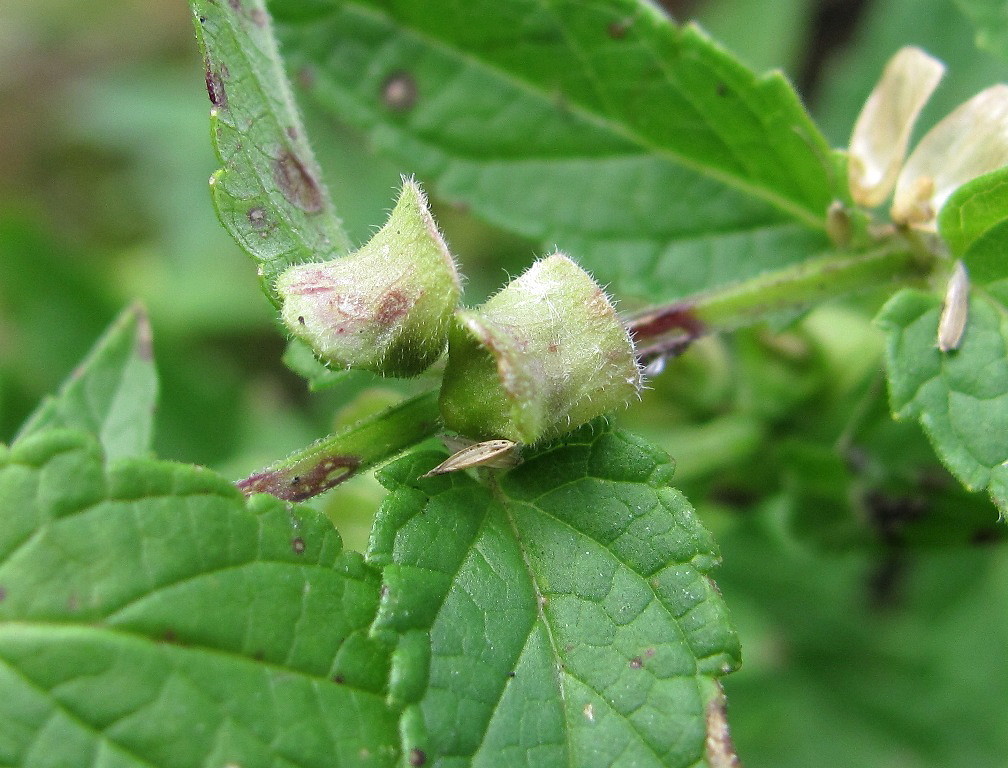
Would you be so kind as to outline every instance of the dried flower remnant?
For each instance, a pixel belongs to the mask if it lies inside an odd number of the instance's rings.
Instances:
[[[937,347],[941,352],[946,353],[956,350],[960,346],[967,322],[969,294],[969,278],[963,262],[959,259],[956,263],[948,283],[945,299],[939,322],[937,341]]]
[[[484,467],[500,469],[508,469],[518,464],[517,445],[512,441],[498,439],[475,443],[465,446],[456,452],[446,460],[422,476],[424,478],[477,467]]]

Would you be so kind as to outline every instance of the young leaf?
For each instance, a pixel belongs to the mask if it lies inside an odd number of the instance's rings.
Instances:
[[[150,447],[158,385],[154,366],[150,325],[145,311],[140,306],[133,306],[123,312],[99,340],[85,359],[67,380],[57,396],[45,399],[23,425],[15,439],[19,441],[48,428],[58,427],[83,429],[98,437],[107,456],[111,459],[145,454]]]
[[[574,254],[598,279],[621,294],[662,299],[744,277],[800,259],[828,244],[823,232],[827,207],[834,198],[846,196],[831,151],[780,73],[757,77],[693,27],[677,27],[651,3],[614,0],[584,4],[565,0],[468,3],[449,14],[434,13],[420,0],[389,4],[373,0],[343,1],[306,23],[292,21],[283,28],[291,62],[316,103],[336,117],[368,131],[374,143],[435,183],[439,196],[462,200],[490,221]],[[741,264],[733,255],[744,250],[748,257]]]
[[[258,264],[264,292],[277,304],[273,286],[275,278],[289,265],[309,261],[318,261],[350,251],[350,243],[331,205],[295,105],[274,40],[271,24],[263,0],[191,0],[197,34],[205,59],[206,83],[211,105],[211,131],[216,150],[223,166],[211,179],[213,199],[221,223]]]
[[[0,719],[0,765],[30,765],[151,767],[368,764],[396,764],[396,714],[384,703],[388,652],[366,634],[378,606],[379,580],[357,555],[342,552],[338,533],[316,512],[261,496],[246,502],[230,482],[202,468],[133,458],[105,466],[97,441],[84,433],[50,429],[32,435],[0,453]]]
[[[1004,259],[1005,247],[1008,242],[1008,167],[983,176],[959,188],[949,199],[939,215],[939,230],[954,256],[963,260],[967,266],[972,284],[984,285],[1008,278],[1008,260]]]
[[[1008,323],[1004,306],[987,295],[975,292],[970,296],[968,318],[959,348],[946,354],[936,347],[936,337],[941,311],[941,299],[934,294],[913,290],[902,290],[884,306],[877,320],[888,336],[886,354],[892,411],[897,418],[916,417],[925,429],[943,463],[970,491],[988,490],[1002,513],[1008,510],[1008,445],[1004,438],[1008,432]]]
[[[403,755],[422,756],[428,765],[631,766],[695,766],[705,758],[705,738],[716,736],[719,677],[737,667],[740,649],[719,594],[707,574],[718,561],[716,546],[683,497],[668,486],[672,468],[660,452],[629,436],[589,425],[557,444],[532,453],[522,465],[486,486],[461,473],[416,479],[443,459],[442,455],[418,452],[384,469],[381,478],[391,492],[377,519],[368,558],[383,569],[383,598],[374,630],[399,640],[393,659],[390,697],[405,706],[401,725]]]

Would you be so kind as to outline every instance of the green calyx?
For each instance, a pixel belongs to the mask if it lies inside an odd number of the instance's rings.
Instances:
[[[480,439],[502,438],[525,444],[560,435],[606,413],[623,407],[638,395],[642,382],[632,343],[609,298],[584,270],[560,253],[542,259],[477,310],[458,310],[449,337],[449,355],[440,397],[440,408],[445,426],[468,437]]]
[[[346,257],[324,262],[297,264],[280,275],[275,288],[282,301],[281,318],[293,334],[307,343],[323,361],[335,366],[363,368],[388,376],[413,377],[428,368],[443,352],[452,316],[460,298],[460,281],[453,259],[429,211],[424,193],[413,180],[405,179],[400,196],[385,226],[364,246]]]

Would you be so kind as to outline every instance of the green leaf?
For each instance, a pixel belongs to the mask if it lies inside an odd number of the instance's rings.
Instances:
[[[1008,277],[1008,261],[1003,257],[1008,243],[1008,167],[980,177],[958,188],[948,200],[939,215],[939,229],[954,256],[962,259],[967,266],[971,282],[976,285],[985,285]]]
[[[1004,440],[1008,431],[1008,318],[1004,306],[986,294],[975,291],[970,296],[968,318],[961,344],[957,350],[943,354],[935,346],[942,301],[934,294],[908,289],[900,292],[883,307],[877,320],[887,334],[886,358],[889,378],[891,407],[896,418],[914,417],[920,421],[944,464],[970,491],[988,490],[1001,512],[1008,510],[1008,443]]]
[[[318,261],[350,251],[350,243],[333,209],[306,136],[276,48],[271,23],[262,0],[190,0],[205,61],[207,90],[212,104],[211,129],[215,147],[223,166],[211,179],[213,199],[222,224],[259,265],[263,290],[277,304],[273,283],[278,274],[295,262]]]
[[[83,429],[98,437],[104,451],[111,459],[145,454],[150,448],[158,385],[154,366],[150,324],[144,310],[137,305],[124,311],[96,344],[90,353],[64,384],[59,394],[44,400],[22,427],[16,439],[20,441],[48,428],[58,427]]]
[[[1008,6],[1001,0],[955,0],[955,3],[972,22],[976,28],[976,47],[1008,59]]]
[[[647,2],[612,0],[587,4],[565,0],[469,3],[448,13],[435,13],[421,0],[390,4],[373,0],[331,1],[328,13],[308,21],[294,20],[282,27],[289,61],[312,101],[338,119],[368,131],[373,144],[432,182],[439,196],[464,201],[477,214],[498,225],[566,250],[624,297],[667,298],[744,277],[803,258],[828,244],[822,229],[830,200],[845,196],[830,149],[805,112],[793,90],[778,72],[756,77],[694,27],[679,28]]]
[[[383,598],[374,630],[399,638],[393,658],[391,697],[405,705],[401,728],[403,754],[423,753],[429,765],[632,766],[696,766],[704,759],[709,717],[716,721],[718,678],[738,666],[740,648],[717,590],[707,574],[718,561],[716,546],[682,495],[668,486],[672,469],[661,452],[629,436],[588,425],[561,442],[528,455],[523,465],[484,486],[463,473],[417,480],[444,456],[418,452],[388,467],[380,477],[391,492],[376,521],[368,558],[383,569]]]
[[[131,458],[104,466],[98,442],[84,433],[47,429],[0,453],[0,669],[0,765],[117,766],[326,766],[364,763],[389,766],[396,762],[395,714],[385,705],[387,650],[366,634],[378,606],[378,577],[357,555],[342,552],[339,537],[327,520],[311,510],[258,495],[247,503],[231,483],[203,468]]]

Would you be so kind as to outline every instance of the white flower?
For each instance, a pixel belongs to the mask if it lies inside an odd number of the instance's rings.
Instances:
[[[870,95],[855,125],[849,146],[848,179],[852,198],[859,205],[872,208],[882,203],[895,189],[890,215],[894,223],[936,232],[935,217],[954,190],[976,177],[1008,165],[1008,85],[994,85],[958,107],[927,133],[904,164],[910,134],[920,112],[937,85],[944,71],[942,64],[919,49],[908,47],[900,50],[888,63],[879,82]]]

